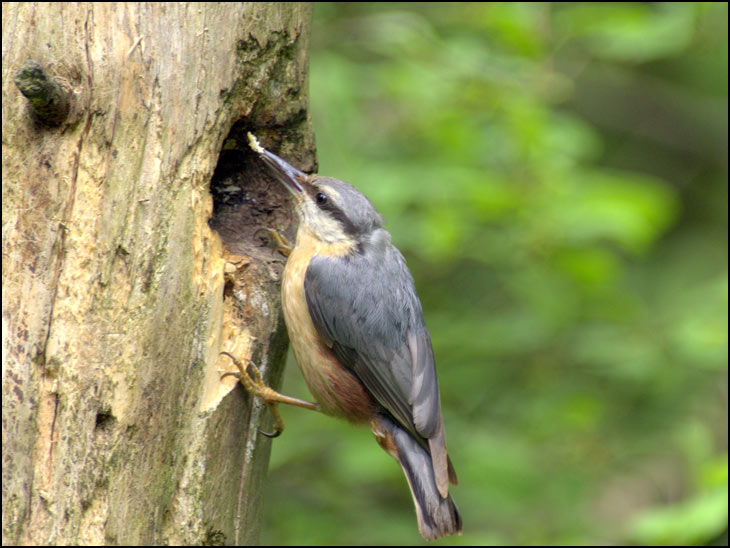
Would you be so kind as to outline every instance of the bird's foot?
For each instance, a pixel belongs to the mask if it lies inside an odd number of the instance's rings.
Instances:
[[[256,365],[249,360],[248,364],[244,366],[243,362],[228,352],[222,352],[221,354],[228,356],[238,368],[238,372],[228,372],[221,376],[221,379],[230,375],[236,377],[250,394],[260,398],[264,401],[274,417],[274,432],[269,433],[260,430],[261,434],[271,438],[278,437],[283,431],[285,426],[276,406],[279,403],[284,403],[312,410],[319,411],[320,408],[318,404],[280,394],[265,384],[260,371]]]
[[[260,228],[253,234],[256,236],[261,233],[264,233],[276,243],[277,247],[277,251],[286,257],[290,255],[293,249],[293,246],[284,235],[280,233],[274,229],[266,228]]]

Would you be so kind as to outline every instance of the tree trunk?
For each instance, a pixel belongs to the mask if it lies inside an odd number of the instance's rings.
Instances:
[[[286,230],[290,222],[286,198],[267,178],[245,146],[245,131],[253,131],[264,144],[306,171],[314,168],[313,141],[308,121],[306,77],[311,6],[298,3],[67,3],[3,3],[3,180],[2,187],[3,347],[3,457],[2,480],[3,544],[256,544],[261,520],[262,489],[271,443],[258,432],[271,424],[265,408],[222,372],[235,369],[221,351],[255,361],[268,381],[277,384],[287,344],[277,291],[282,262],[261,237],[260,226]]]

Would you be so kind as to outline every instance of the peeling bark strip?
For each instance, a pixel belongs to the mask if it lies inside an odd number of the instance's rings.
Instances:
[[[238,151],[240,136],[252,130],[304,168],[314,168],[313,141],[307,115],[307,53],[311,6],[295,3],[3,3],[3,147],[2,224],[3,417],[2,515],[3,544],[256,544],[260,527],[263,483],[271,443],[256,432],[269,429],[270,415],[231,381],[221,382],[221,350],[258,363],[269,383],[277,384],[287,343],[277,290],[282,261],[255,236],[258,227],[271,223],[287,228],[285,201]],[[208,227],[213,213],[211,178],[218,192],[232,199],[219,207],[213,220],[222,237]],[[38,122],[27,115],[29,99],[39,110],[34,116],[63,126],[58,131],[38,131]],[[230,184],[241,193],[227,194]]]
[[[67,94],[60,85],[43,69],[39,63],[33,60],[27,60],[16,73],[14,77],[14,82],[23,95],[28,99],[32,110],[40,121],[52,126],[58,125],[65,119],[69,109],[69,100]]]

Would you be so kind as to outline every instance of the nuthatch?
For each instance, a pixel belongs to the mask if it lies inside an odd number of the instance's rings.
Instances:
[[[295,356],[317,405],[281,395],[262,384],[258,374],[253,380],[239,362],[243,384],[255,395],[263,398],[273,411],[276,403],[290,403],[357,422],[369,422],[380,446],[397,460],[405,474],[414,500],[420,534],[428,541],[450,534],[461,534],[462,522],[457,508],[449,493],[449,483],[456,485],[458,480],[446,451],[446,440],[432,346],[412,277],[401,254],[391,242],[391,235],[383,228],[384,220],[369,200],[350,184],[333,178],[305,174],[265,149],[249,134],[250,144],[273,174],[292,193],[299,220],[296,242],[287,260],[282,281],[282,303],[285,320]]]

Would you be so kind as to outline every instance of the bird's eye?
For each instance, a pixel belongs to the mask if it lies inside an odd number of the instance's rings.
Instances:
[[[321,192],[316,194],[315,199],[317,204],[319,205],[323,205],[327,203],[328,199],[327,195]]]

